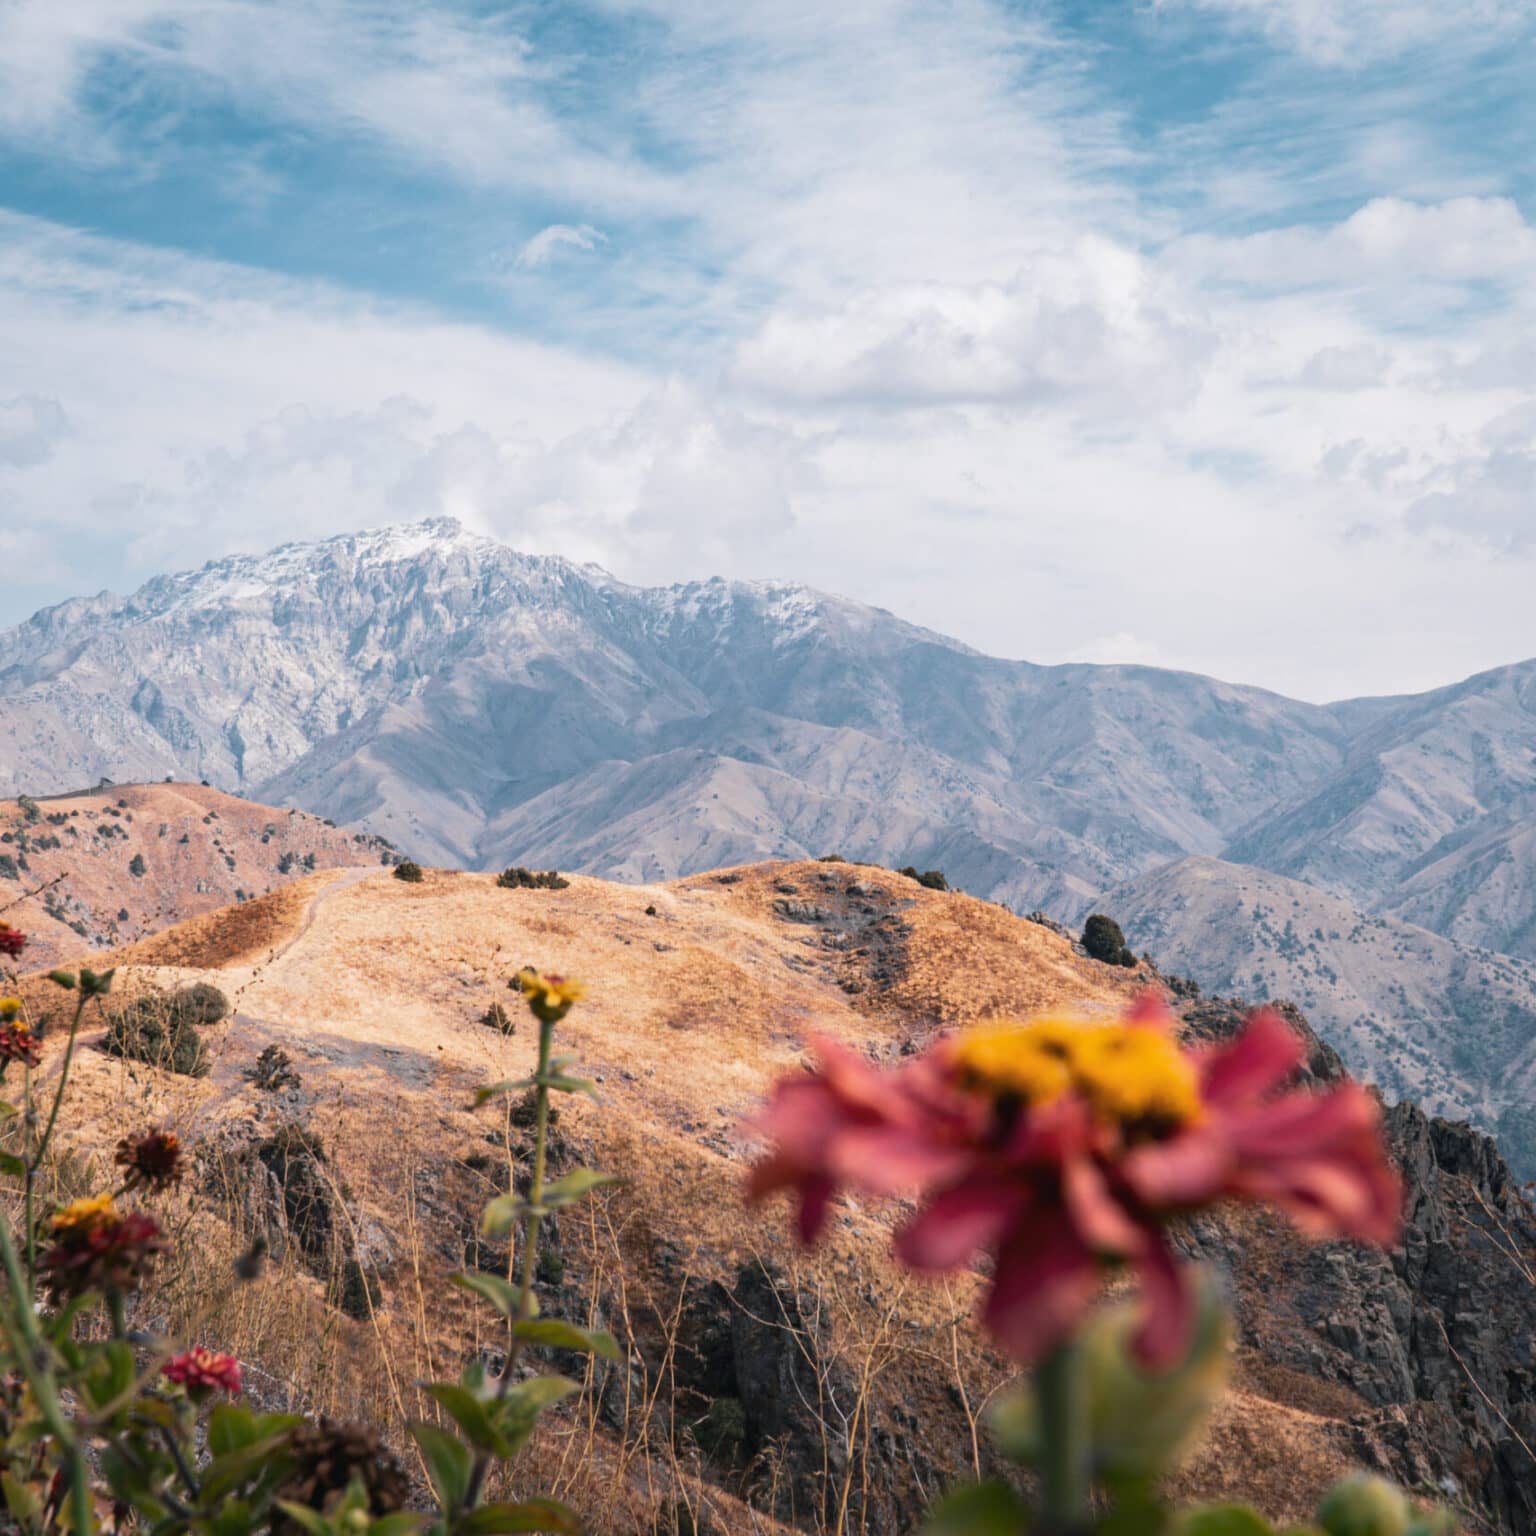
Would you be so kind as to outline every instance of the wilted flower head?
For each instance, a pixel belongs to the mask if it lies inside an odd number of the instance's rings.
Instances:
[[[165,1247],[157,1221],[143,1212],[118,1213],[110,1194],[74,1201],[50,1218],[49,1227],[54,1243],[41,1257],[40,1267],[55,1298],[71,1296],[88,1291],[129,1291],[137,1288],[146,1277],[155,1257]]]
[[[124,1184],[127,1189],[145,1186],[156,1191],[163,1191],[179,1183],[182,1177],[184,1159],[178,1136],[172,1131],[162,1129],[119,1140],[116,1149],[114,1163],[125,1170]]]
[[[194,1399],[202,1398],[219,1389],[233,1395],[241,1391],[242,1380],[240,1363],[231,1355],[195,1346],[189,1350],[173,1357],[162,1367],[162,1373],[168,1380],[183,1385]]]
[[[11,1061],[21,1061],[24,1065],[35,1068],[41,1062],[41,1040],[30,1028],[26,1021],[19,1018],[21,1002],[17,997],[0,998],[0,1073]]]
[[[28,936],[0,919],[0,954],[17,957],[28,942]]]
[[[556,975],[544,975],[530,968],[522,971],[514,978],[514,984],[521,991],[534,1015],[543,1023],[550,1024],[560,1022],[572,1007],[586,996],[586,987],[579,981]]]
[[[750,1179],[754,1198],[787,1186],[800,1196],[800,1236],[814,1241],[840,1185],[877,1193],[918,1192],[924,1203],[895,1239],[898,1257],[914,1270],[947,1271],[969,1266],[982,1251],[996,1260],[983,1321],[1006,1350],[1027,1362],[1073,1330],[1091,1304],[1104,1270],[1128,1264],[1141,1281],[1143,1321],[1136,1340],[1141,1359],[1156,1366],[1178,1357],[1187,1345],[1193,1313],[1192,1281],[1173,1261],[1163,1230],[1173,1218],[1230,1197],[1267,1202],[1287,1212],[1309,1236],[1344,1235],[1387,1243],[1397,1231],[1401,1190],[1381,1148],[1378,1105],[1353,1081],[1319,1094],[1281,1090],[1303,1058],[1301,1041],[1274,1012],[1254,1013],[1237,1040],[1190,1051],[1173,1041],[1168,1011],[1148,997],[1116,1020],[1053,1014],[1025,1023],[993,1021],[940,1040],[911,1062],[885,1072],[835,1042],[818,1041],[821,1070],[780,1080],[756,1127],[773,1145]]]

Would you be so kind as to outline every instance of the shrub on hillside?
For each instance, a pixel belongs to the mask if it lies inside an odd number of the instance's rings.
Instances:
[[[1094,913],[1086,919],[1080,942],[1088,956],[1107,964],[1133,969],[1137,963],[1135,956],[1125,942],[1123,931],[1115,920],[1103,913]]]
[[[395,866],[393,873],[395,879],[408,883],[420,883],[423,879],[423,871],[420,865],[413,861],[406,860]]]
[[[943,872],[938,870],[929,870],[921,873],[914,866],[904,866],[896,872],[911,879],[926,888],[945,892],[950,889],[947,879]]]
[[[141,1062],[182,1075],[204,1077],[209,1069],[208,1055],[190,1011],[177,1005],[176,999],[162,994],[149,994],[111,1014],[101,1048],[108,1054]]]
[[[146,863],[141,853],[135,853],[128,866],[129,874],[135,878],[143,878],[147,872]]]
[[[567,888],[570,883],[555,870],[535,871],[519,866],[509,866],[497,876],[496,885],[501,888],[542,889],[557,890]]]
[[[275,1044],[268,1044],[260,1054],[254,1066],[246,1070],[244,1075],[257,1090],[270,1093],[278,1093],[301,1087],[300,1078],[293,1068],[291,1059],[283,1049]]]
[[[186,1014],[193,1023],[203,1026],[213,1025],[227,1017],[230,1011],[229,1000],[221,990],[208,983],[199,982],[176,992],[172,1000],[173,1006],[177,1011]]]
[[[511,1035],[515,1033],[516,1027],[513,1017],[499,1001],[493,1001],[480,1017],[479,1022],[484,1026],[495,1030],[504,1035]]]

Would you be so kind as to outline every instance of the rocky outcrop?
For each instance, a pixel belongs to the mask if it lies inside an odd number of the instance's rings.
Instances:
[[[1430,1117],[1410,1102],[1389,1109],[1384,1124],[1406,1188],[1403,1243],[1390,1253],[1348,1244],[1300,1245],[1280,1220],[1237,1216],[1198,1223],[1189,1248],[1227,1273],[1235,1296],[1241,1344],[1268,1365],[1348,1389],[1359,1408],[1341,1428],[1351,1455],[1435,1497],[1476,1512],[1512,1534],[1536,1530],[1536,1215],[1490,1138],[1467,1125]],[[1231,1032],[1242,1016],[1240,1006],[1218,999],[1197,1006],[1187,1015],[1192,1034],[1212,1039]],[[1286,1015],[1310,1047],[1304,1076],[1324,1084],[1341,1075],[1339,1059],[1292,1008]]]

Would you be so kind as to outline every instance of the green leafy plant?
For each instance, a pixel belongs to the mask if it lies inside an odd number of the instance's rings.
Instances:
[[[394,866],[393,877],[397,880],[407,883],[421,883],[424,877],[422,867],[412,860],[404,860]]]

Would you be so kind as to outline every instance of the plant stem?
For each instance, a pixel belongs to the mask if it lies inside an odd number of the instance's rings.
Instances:
[[[47,1124],[35,1150],[25,1161],[25,1204],[27,1271],[29,1280],[36,1280],[36,1241],[33,1202],[34,1182],[51,1140],[63,1100],[87,998],[83,991],[78,998],[70,1026],[57,1089]],[[28,1106],[30,1115],[30,1095]]]
[[[1086,1381],[1070,1342],[1056,1346],[1036,1367],[1035,1382],[1038,1409],[1043,1512],[1047,1528],[1054,1533],[1078,1530],[1086,1523],[1089,1503],[1091,1451],[1087,1413]]]
[[[0,1303],[0,1326],[31,1389],[68,1470],[72,1527],[76,1533],[86,1533],[94,1529],[86,1461],[61,1405],[43,1342],[37,1331],[33,1303],[33,1286],[22,1274],[20,1261],[7,1221],[0,1218],[0,1256],[11,1292],[9,1307]]]
[[[516,1324],[528,1320],[533,1312],[537,1250],[542,1218],[540,1208],[546,1165],[549,1102],[548,1075],[554,1024],[541,1020],[535,1090],[536,1109],[534,1159],[527,1204],[517,1313],[509,1323],[508,1351],[495,1396],[497,1403],[504,1400],[512,1384],[514,1366],[522,1350],[522,1341],[515,1333]],[[489,1453],[483,1450],[477,1452],[462,1507],[467,1512],[476,1508],[490,1463]]]

